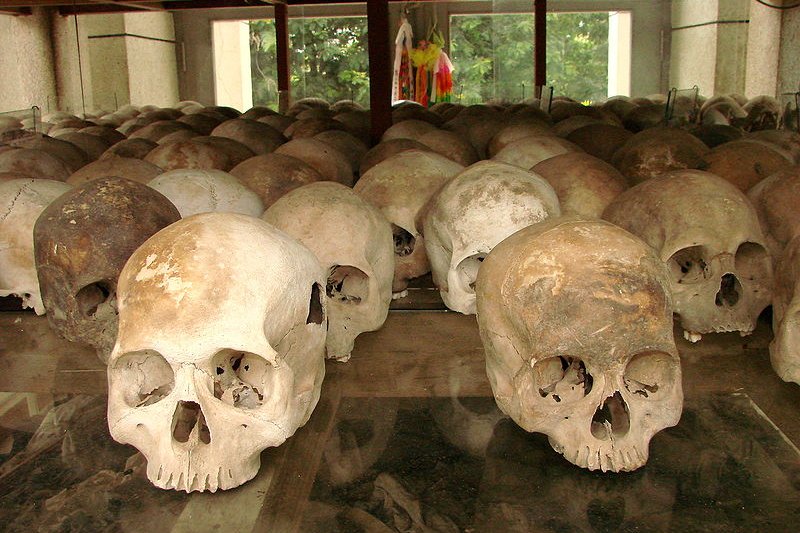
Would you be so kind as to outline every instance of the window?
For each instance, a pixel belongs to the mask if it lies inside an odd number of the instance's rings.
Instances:
[[[455,66],[454,73],[454,96],[466,105],[496,99],[519,101],[532,96],[534,75],[533,70],[534,17],[532,13],[508,14],[452,15],[450,19],[451,57]],[[584,101],[604,100],[611,90],[615,94],[624,94],[628,91],[630,34],[630,17],[628,13],[582,12],[578,13],[547,13],[547,83],[554,86],[556,93]],[[627,56],[619,53],[618,49],[628,50]]]
[[[308,97],[322,98],[332,103],[344,99],[353,100],[363,105],[369,105],[368,53],[366,45],[367,17],[322,17],[317,18],[297,18],[289,20],[291,91],[293,100]],[[250,21],[250,51],[253,101],[254,105],[265,105],[276,108],[278,103],[275,41],[275,26],[272,20]]]

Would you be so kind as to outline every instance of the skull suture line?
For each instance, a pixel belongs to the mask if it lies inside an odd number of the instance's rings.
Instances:
[[[69,185],[54,180],[21,178],[0,182],[0,296],[16,295],[21,298],[23,307],[33,308],[37,315],[45,314],[45,307],[42,300],[34,256],[34,225],[44,209],[57,198],[71,189]]]
[[[682,408],[681,368],[672,332],[672,312],[667,271],[650,246],[625,231],[604,221],[586,221],[564,217],[524,228],[497,245],[482,264],[476,286],[478,325],[486,352],[487,373],[498,406],[525,430],[546,433],[553,448],[573,464],[592,470],[631,471],[646,463],[650,438],[657,432],[678,422]]]
[[[234,488],[257,475],[261,450],[279,445],[307,421],[318,400],[324,372],[325,318],[325,273],[314,255],[299,243],[260,219],[232,213],[206,213],[183,219],[151,237],[131,257],[119,277],[119,335],[108,365],[109,396],[108,421],[111,434],[117,441],[134,445],[148,458],[147,477],[158,487],[190,492]]]
[[[773,281],[771,260],[765,248],[765,240],[754,208],[746,196],[733,185],[711,173],[693,170],[670,172],[642,183],[624,192],[609,204],[602,217],[630,231],[644,240],[657,251],[670,270],[670,283],[675,302],[675,311],[679,316],[686,340],[697,341],[705,333],[738,331],[743,335],[753,332],[760,312],[770,303]]]

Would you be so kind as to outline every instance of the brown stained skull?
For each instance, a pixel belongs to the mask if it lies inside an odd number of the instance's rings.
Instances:
[[[120,271],[131,254],[147,239],[159,230],[180,219],[178,211],[166,197],[146,185],[122,178],[108,177],[90,181],[62,196],[42,213],[34,228],[34,249],[39,282],[50,325],[57,333],[69,340],[88,343],[96,348],[101,359],[106,361],[113,345],[117,331],[116,286]]]
[[[642,183],[620,194],[605,210],[603,218],[630,231],[644,240],[655,249],[670,271],[670,283],[675,302],[675,312],[679,317],[686,339],[696,342],[705,333],[739,331],[743,336],[753,331],[760,312],[770,303],[773,280],[771,261],[754,207],[745,195],[729,182],[711,173],[695,170],[670,172]]]
[[[488,377],[499,407],[525,430],[546,433],[553,448],[574,464],[591,470],[630,471],[646,464],[650,439],[655,433],[678,422],[682,408],[681,368],[672,332],[672,310],[667,270],[652,249],[633,235],[607,222],[561,217],[520,230],[493,249],[480,268],[476,287],[478,324],[485,350]]]

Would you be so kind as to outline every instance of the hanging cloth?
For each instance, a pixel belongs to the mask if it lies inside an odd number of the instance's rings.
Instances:
[[[442,50],[437,60],[434,72],[434,82],[430,104],[441,102],[450,102],[453,90],[453,78],[452,80],[453,65],[447,54]]]
[[[395,50],[392,97],[392,104],[399,100],[412,100],[414,97],[414,91],[410,61],[410,51],[413,45],[413,31],[411,26],[404,15],[395,40],[396,49]]]
[[[441,49],[437,45],[425,41],[421,41],[419,46],[411,50],[410,55],[412,65],[416,68],[415,102],[416,101],[424,106],[430,105],[431,91],[435,88],[434,79],[435,70],[438,59],[441,53]]]

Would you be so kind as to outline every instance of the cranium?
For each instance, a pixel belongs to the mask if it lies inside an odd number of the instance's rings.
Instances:
[[[220,170],[188,169],[180,169],[166,172],[151,180],[148,185],[163,194],[176,206],[182,218],[205,212],[233,212],[258,217],[264,212],[264,206],[258,195],[246,187],[235,176]]]
[[[647,461],[649,441],[655,433],[678,422],[682,408],[681,368],[672,333],[672,312],[667,271],[652,249],[635,236],[604,221],[566,218],[548,220],[517,232],[494,248],[482,265],[476,285],[478,325],[485,349],[488,378],[499,407],[524,429],[547,434],[552,447],[572,463],[591,470],[628,471],[641,467]]]
[[[166,197],[144,184],[116,177],[108,177],[90,181],[62,196],[45,209],[37,221],[33,231],[36,266],[44,305],[48,312],[48,321],[52,329],[69,340],[87,343],[95,347],[100,358],[106,362],[116,337],[117,327],[116,293],[118,276],[125,262],[137,247],[157,231],[179,219],[179,213]]]
[[[21,298],[23,307],[32,308],[39,315],[44,313],[45,309],[41,296],[34,255],[34,224],[44,209],[57,198],[72,188],[68,185],[56,180],[20,178],[0,181],[0,296],[16,295]]]
[[[391,226],[378,209],[364,200],[347,187],[333,182],[317,182],[295,189],[274,203],[264,214],[263,219],[299,240],[313,252],[327,272],[328,317],[329,321],[326,345],[328,357],[347,362],[353,349],[355,339],[360,333],[379,329],[386,319],[391,298],[391,290],[395,267],[394,247]]]
[[[466,314],[475,314],[475,299],[474,284],[482,261],[497,244],[516,231],[552,216],[560,215],[559,201],[554,190],[540,175],[508,164],[491,161],[482,161],[465,169],[446,184],[433,199],[424,223],[425,246],[435,283],[445,304],[451,309]]]
[[[119,335],[109,362],[108,377],[109,386],[108,425],[114,440],[135,446],[147,458],[147,478],[160,488],[190,491],[213,491],[233,488],[253,478],[260,467],[260,451],[282,443],[307,421],[319,398],[324,371],[325,314],[324,271],[310,250],[260,219],[232,213],[206,213],[184,219],[154,235],[133,254],[119,277]]]
[[[397,154],[379,163],[363,174],[353,190],[373,205],[379,208],[392,225],[396,259],[395,273],[392,290],[396,293],[401,293],[407,288],[408,280],[426,274],[430,269],[422,235],[423,212],[433,195],[464,167],[438,154],[413,150],[409,150]]]
[[[755,210],[745,195],[733,185],[719,177],[703,171],[674,171],[642,183],[624,192],[609,204],[602,217],[639,236],[654,248],[670,270],[670,283],[675,302],[675,309],[688,340],[698,341],[704,333],[736,331],[746,335],[754,330],[759,313],[770,303],[772,287],[772,266]]]

